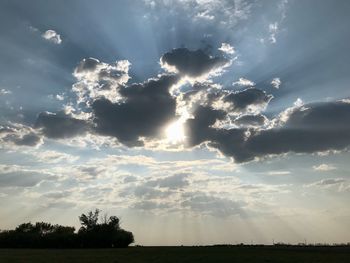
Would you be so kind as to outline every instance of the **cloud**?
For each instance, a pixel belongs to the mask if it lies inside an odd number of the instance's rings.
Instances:
[[[131,183],[136,182],[138,178],[136,176],[128,175],[130,176],[126,176],[123,181],[125,183]]]
[[[271,84],[274,88],[279,89],[279,88],[282,83],[280,79],[281,78],[274,78],[271,82]]]
[[[55,44],[61,44],[62,42],[61,36],[56,31],[52,30],[49,30],[45,31],[42,35],[43,38]]]
[[[146,183],[146,185],[153,186],[153,187],[157,186],[161,188],[176,189],[180,189],[189,185],[187,178],[189,175],[190,174],[182,173],[178,173],[180,174],[176,174],[162,178],[157,179],[155,180],[151,180]]]
[[[270,23],[269,26],[269,32],[270,34],[269,39],[270,43],[274,44],[275,43],[277,42],[276,36],[278,32],[279,28],[278,22],[273,22],[275,23]]]
[[[223,26],[228,29],[232,29],[238,23],[243,20],[247,20],[250,16],[254,3],[250,3],[250,1],[238,1],[224,0],[199,1],[189,0],[175,1],[153,0],[155,1],[144,0],[145,4],[153,10],[159,10],[161,9],[168,10],[170,14],[180,18],[189,23],[202,23],[203,20]]]
[[[212,109],[206,109],[206,114],[208,118],[201,117],[201,112],[197,113],[194,119],[188,120],[187,124],[190,132],[190,145],[196,145],[206,141],[209,142],[208,145],[217,149],[227,156],[231,156],[238,162],[245,162],[270,155],[276,155],[290,152],[301,153],[310,153],[329,150],[341,150],[346,148],[350,143],[350,104],[343,101],[336,102],[314,103],[301,106],[295,106],[291,110],[287,110],[288,114],[285,121],[282,126],[275,126],[268,129],[260,129],[252,130],[231,128],[233,129],[217,129],[210,127],[215,119],[219,119],[225,117]]]
[[[36,151],[34,152],[28,151],[28,154],[33,156],[37,161],[44,163],[56,164],[57,163],[70,163],[74,162],[79,159],[79,156],[69,154],[57,151],[47,150],[45,150],[41,149],[40,151]]]
[[[269,119],[262,113],[267,107],[273,96],[260,89],[253,87],[237,91],[232,91],[210,81],[191,83],[183,89],[179,88],[177,93],[173,93],[174,88],[184,84],[182,80],[188,76],[200,77],[226,65],[230,62],[224,57],[211,57],[201,50],[191,51],[185,48],[178,48],[164,54],[160,59],[162,66],[171,71],[175,68],[176,74],[164,74],[141,83],[125,85],[128,80],[129,61],[120,61],[110,65],[93,58],[85,59],[76,67],[74,74],[78,81],[77,85],[85,87],[77,92],[77,86],[72,87],[86,104],[87,113],[74,114],[44,112],[39,115],[35,126],[46,136],[52,138],[68,138],[87,133],[97,135],[114,137],[121,143],[129,147],[150,145],[154,141],[161,143],[167,126],[175,121],[180,120],[184,127],[185,135],[184,146],[193,147],[203,143],[220,151],[225,156],[234,158],[236,162],[247,162],[260,158],[292,152],[299,153],[310,153],[333,150],[344,150],[350,143],[350,104],[348,99],[333,102],[313,103],[304,105],[300,100],[276,116]],[[19,144],[34,144],[40,140],[28,135],[15,142]],[[240,85],[254,84],[250,80],[239,78]],[[109,91],[105,94],[99,93],[98,89]],[[79,118],[80,114],[86,114],[85,120]],[[276,77],[275,84],[280,85],[279,81]]]
[[[26,134],[21,137],[15,139],[14,142],[17,146],[18,145],[35,146],[42,143],[41,142],[42,138],[36,134],[34,133],[28,133],[30,134]]]
[[[287,175],[291,174],[291,172],[289,171],[270,171],[269,170],[268,175],[274,176]]]
[[[13,93],[9,90],[5,89],[1,89],[0,92],[0,96],[7,95]]]
[[[55,113],[43,112],[39,114],[39,115],[36,121],[35,127],[41,129],[42,132],[46,137],[59,139],[62,138],[68,138],[83,134],[88,131],[88,124],[83,120],[76,119],[62,113]]]
[[[229,55],[231,55],[235,54],[235,52],[234,47],[227,43],[222,43],[221,47],[217,50],[219,50]]]
[[[345,191],[348,189],[349,185],[346,185],[347,180],[343,178],[326,178],[328,179],[323,179],[310,184],[304,185],[304,187],[317,187],[323,189],[332,189],[333,187],[337,187],[338,189],[338,191]]]
[[[25,167],[11,165],[11,166],[4,165],[0,165],[0,187],[32,187],[37,185],[41,182],[45,180],[54,180],[58,178],[50,174],[45,173],[24,168]]]
[[[166,197],[170,195],[171,194],[169,191],[165,191],[161,190],[145,185],[140,185],[136,187],[135,186],[133,193],[135,197],[139,198],[148,199],[146,200],[153,199],[157,199]]]
[[[195,51],[188,50],[187,48],[178,48],[166,53],[161,57],[160,61],[163,68],[170,72],[174,73],[178,73],[184,76],[187,76],[193,78],[198,78],[202,77],[206,75],[214,74],[216,71],[221,70],[231,64],[229,60],[223,57],[212,57],[208,55],[203,51],[199,49]]]
[[[22,124],[14,123],[10,123],[10,125],[8,126],[0,126],[0,142],[4,145],[6,145],[10,147],[14,145],[15,146],[39,146],[43,143],[43,139],[41,135],[37,133],[34,129],[28,126]]]
[[[234,120],[234,124],[235,124],[241,127],[258,127],[265,126],[268,122],[268,121],[267,117],[261,114],[256,114],[258,115],[244,115],[239,117]]]
[[[292,152],[301,153],[310,153],[329,150],[338,150],[345,149],[350,143],[350,104],[340,101],[335,102],[314,103],[295,108],[290,114],[286,122],[283,126],[260,131],[252,135],[242,145],[247,153],[253,157]]]
[[[50,199],[54,199],[54,200],[66,198],[71,195],[72,195],[72,192],[68,190],[64,190],[66,191],[54,191],[48,192],[42,195],[42,196],[47,198]]]
[[[313,166],[312,168],[316,171],[329,171],[337,169],[335,166],[328,164],[321,164],[317,166]]]
[[[170,204],[162,202],[158,202],[154,201],[145,200],[140,202],[135,203],[132,207],[135,209],[146,210],[164,209],[166,209],[171,208],[172,204]]]
[[[216,110],[211,107],[205,106],[199,106],[194,113],[194,119],[188,119],[185,124],[185,129],[186,129],[185,133],[187,137],[187,143],[191,146],[195,146],[200,144],[211,139],[211,138],[215,136],[216,130],[209,127],[212,125],[218,120],[224,119],[226,115],[225,111],[220,110]]]
[[[116,137],[122,143],[130,146],[141,145],[141,137],[154,138],[161,135],[166,124],[175,119],[176,102],[174,97],[171,96],[169,90],[179,81],[179,77],[175,75],[164,75],[158,78],[149,80],[143,83],[138,84],[134,84],[128,87],[123,87],[119,91],[123,99],[123,103],[113,103],[106,99],[99,99],[94,101],[92,105],[95,129],[98,134]]]
[[[249,88],[242,91],[236,92],[231,92],[226,94],[222,99],[225,102],[231,104],[230,111],[246,111],[252,113],[258,113],[265,108],[273,97],[272,95],[267,95],[266,92],[256,88]]]
[[[195,19],[213,20],[215,19],[215,16],[214,15],[210,15],[209,10],[205,10],[207,11],[200,12],[196,14]]]
[[[211,215],[217,217],[226,217],[234,215],[245,215],[244,208],[245,204],[242,202],[237,202],[233,200],[218,197],[205,194],[201,192],[195,192],[193,193],[187,193],[183,194],[184,201],[181,202],[181,206],[184,208],[187,208],[195,212],[202,214],[206,214]]]
[[[254,82],[244,78],[239,78],[239,80],[235,82],[232,83],[232,85],[237,86],[255,86],[255,83]]]
[[[73,85],[73,91],[78,95],[78,103],[83,102],[90,102],[90,100],[94,100],[100,98],[104,98],[116,103],[121,98],[118,92],[119,87],[127,83],[129,79],[128,70],[129,72],[130,62],[126,60],[121,60],[110,64],[102,62],[94,58],[86,58],[81,61],[72,74],[77,78],[78,82]]]
[[[193,85],[193,90],[187,91],[177,98],[178,108],[178,112],[184,111],[193,115],[193,111],[195,111],[198,106],[210,107],[217,110],[221,110],[225,112],[230,116],[235,116],[237,117],[243,114],[254,115],[260,114],[260,112],[264,110],[273,97],[260,89],[254,88],[250,88],[239,91],[229,91],[211,84],[204,84],[202,83]]]
[[[78,169],[78,173],[80,178],[89,179],[94,179],[100,176],[100,174],[106,171],[107,170],[103,167],[99,166],[92,166],[85,165],[76,167]]]

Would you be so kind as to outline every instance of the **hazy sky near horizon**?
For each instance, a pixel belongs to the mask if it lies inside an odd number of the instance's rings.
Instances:
[[[346,0],[267,0],[122,0],[78,1],[34,0],[30,1],[0,0],[0,229],[12,228],[23,222],[48,221],[54,223],[79,226],[78,217],[81,213],[98,208],[109,214],[121,217],[122,227],[135,233],[136,244],[157,245],[238,243],[305,242],[350,242],[350,236],[350,176],[349,155],[350,135],[350,52],[349,48],[350,2]]]

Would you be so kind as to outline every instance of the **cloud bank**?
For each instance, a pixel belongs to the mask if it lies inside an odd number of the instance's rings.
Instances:
[[[223,87],[214,83],[211,77],[213,72],[220,72],[232,62],[228,58],[211,56],[200,50],[191,50],[184,48],[178,48],[164,54],[160,59],[161,66],[166,72],[141,83],[127,84],[130,78],[128,74],[130,63],[125,60],[110,64],[91,58],[82,60],[75,69],[73,74],[78,81],[72,87],[78,99],[74,110],[81,114],[53,113],[44,112],[39,114],[35,127],[39,129],[44,136],[57,139],[68,138],[88,133],[116,138],[119,142],[129,147],[142,146],[147,142],[164,139],[164,127],[179,119],[185,131],[186,139],[181,143],[186,147],[193,147],[203,144],[216,149],[225,155],[231,157],[237,162],[246,162],[270,156],[292,152],[299,153],[310,153],[346,149],[350,143],[350,100],[306,104],[298,103],[274,116],[267,117],[264,113],[273,96],[255,86],[238,90],[231,87]],[[35,136],[27,135],[13,141],[17,144],[38,144]],[[256,83],[240,77],[239,86],[252,86]],[[200,82],[188,82],[188,78],[201,78]],[[277,89],[281,82],[276,78],[272,83]],[[182,89],[182,85],[187,85],[187,89]],[[172,93],[175,86],[178,92]],[[85,119],[80,117],[85,112]]]

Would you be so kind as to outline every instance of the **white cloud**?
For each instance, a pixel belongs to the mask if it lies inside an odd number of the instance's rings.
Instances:
[[[62,94],[57,94],[56,97],[57,100],[62,101],[64,100],[64,95]]]
[[[49,30],[45,31],[42,35],[43,38],[55,44],[61,44],[62,42],[61,36],[56,31],[52,30]]]
[[[281,78],[274,78],[273,80],[272,78],[271,84],[274,88],[279,89],[279,88],[282,83],[280,79]]]
[[[231,83],[235,86],[237,85],[238,86],[253,86],[256,84],[252,81],[244,78],[239,78],[239,80],[235,82]]]
[[[235,53],[234,47],[227,43],[222,43],[221,47],[217,50],[219,50],[227,54],[232,55]]]
[[[347,189],[349,186],[349,185],[345,183],[348,182],[346,179],[342,178],[326,178],[328,179],[323,179],[310,184],[304,185],[304,187],[317,187],[323,189],[336,189],[340,192],[345,190],[343,189]]]
[[[195,17],[197,19],[213,20],[215,19],[215,16],[211,15],[210,15],[208,10],[205,10],[207,11],[197,13]]]
[[[288,108],[283,111],[274,119],[271,122],[272,127],[281,126],[288,121],[289,118],[293,112],[302,107],[303,107],[304,103],[299,97],[293,104],[293,106]]]
[[[86,58],[88,59],[83,59],[75,69],[73,75],[77,78],[78,82],[73,85],[73,90],[78,96],[78,103],[83,102],[87,102],[91,99],[95,99],[99,97],[104,97],[108,99],[113,102],[115,102],[121,99],[118,92],[118,86],[126,84],[129,79],[128,70],[129,72],[130,63],[128,60],[124,60],[118,61],[110,64],[102,62],[97,59],[93,58]]]
[[[268,175],[274,176],[283,175],[288,175],[292,173],[289,171],[271,171],[267,173],[269,174]]]
[[[152,1],[148,0],[144,0],[144,2],[151,10],[157,10],[153,7],[157,6],[166,8],[174,14],[180,13],[180,15],[200,23],[203,19],[213,21],[221,25],[234,26],[241,20],[247,20],[251,14],[251,10],[255,4],[247,1],[236,0],[234,1],[210,0],[188,0],[174,1],[154,0]],[[215,17],[213,14],[221,14]]]
[[[0,97],[2,95],[11,94],[12,92],[10,90],[2,89],[0,91]]]
[[[269,28],[270,38],[269,36],[270,43],[274,44],[275,43],[277,42],[276,36],[278,32],[278,23],[277,22],[269,24]]]
[[[316,171],[329,171],[338,169],[334,166],[329,164],[321,164],[317,166],[313,166],[313,169]]]

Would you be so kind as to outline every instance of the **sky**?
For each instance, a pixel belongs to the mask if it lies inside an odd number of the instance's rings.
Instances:
[[[350,2],[346,0],[267,0],[104,0],[94,1],[0,0],[0,229],[13,228],[20,223],[42,221],[79,227],[78,215],[98,207],[103,213],[120,216],[122,227],[134,233],[137,245],[188,245],[285,242],[292,243],[348,243],[350,239],[350,206],[349,146],[350,142],[350,53],[349,46]]]

